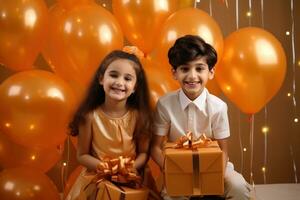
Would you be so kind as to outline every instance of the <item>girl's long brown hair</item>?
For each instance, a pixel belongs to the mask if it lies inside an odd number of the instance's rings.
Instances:
[[[115,50],[106,56],[102,62],[97,70],[88,90],[85,98],[82,102],[75,114],[73,119],[69,125],[71,135],[75,136],[79,134],[79,125],[85,122],[85,118],[87,114],[95,109],[100,106],[104,102],[105,98],[105,93],[102,85],[99,84],[99,78],[104,76],[104,74],[109,64],[118,59],[126,59],[130,60],[135,64],[134,68],[137,76],[136,88],[134,93],[128,97],[127,102],[127,106],[131,109],[136,109],[138,112],[138,120],[136,124],[135,133],[135,140],[141,136],[145,136],[150,137],[152,132],[153,124],[153,119],[152,112],[150,104],[150,95],[147,81],[144,70],[138,58],[134,54],[130,54],[119,50]]]

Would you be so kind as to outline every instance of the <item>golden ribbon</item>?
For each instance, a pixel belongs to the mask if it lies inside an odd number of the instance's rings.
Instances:
[[[175,143],[174,149],[175,148],[180,148],[191,149],[195,149],[204,147],[208,147],[212,142],[213,141],[209,138],[203,133],[198,139],[194,140],[193,141],[193,136],[192,132],[187,132],[185,136],[181,136]]]
[[[137,46],[124,46],[122,50],[124,52],[135,55],[137,58],[142,59],[144,57],[144,53],[140,50],[139,50]]]
[[[94,184],[96,181],[96,183],[100,182],[104,179],[117,183],[126,184],[132,184],[136,186],[134,187],[140,187],[141,185],[142,178],[138,175],[136,170],[133,165],[134,165],[134,159],[130,157],[126,157],[120,156],[118,158],[110,159],[105,159],[102,163],[97,166],[97,174],[93,180]]]

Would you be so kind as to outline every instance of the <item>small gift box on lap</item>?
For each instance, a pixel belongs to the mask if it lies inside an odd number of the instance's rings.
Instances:
[[[109,167],[101,172],[97,174],[83,176],[86,180],[85,185],[81,190],[77,200],[140,200],[147,200],[149,192],[148,188],[141,186],[141,177],[126,168],[126,159],[120,157],[116,163],[116,159],[112,160],[109,160]],[[125,164],[123,163],[125,159]],[[110,163],[114,163],[113,165]]]
[[[96,196],[96,200],[143,200],[147,200],[148,198],[148,193],[149,193],[148,189],[143,187],[136,189],[124,186],[117,186],[119,185],[108,181],[103,181],[105,182],[101,182],[98,186],[98,191]]]
[[[165,146],[165,160],[164,173],[165,183],[168,195],[173,196],[183,196],[206,195],[224,195],[224,175],[223,154],[216,141],[212,141],[203,135],[198,141],[192,141],[190,132],[185,136],[175,143],[167,143]]]

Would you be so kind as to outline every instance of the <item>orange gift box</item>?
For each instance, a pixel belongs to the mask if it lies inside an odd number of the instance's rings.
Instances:
[[[147,200],[148,198],[148,193],[149,193],[148,189],[144,188],[134,189],[128,187],[122,186],[118,186],[108,181],[107,181],[100,183],[98,187],[99,188],[98,191],[96,200],[124,200],[122,199],[131,200]]]
[[[207,147],[192,149],[178,148],[180,149],[171,148],[174,147],[174,143],[167,143],[165,146],[165,169],[164,173],[165,183],[168,195],[172,196],[176,196],[205,195],[224,195],[224,175],[223,154],[216,141],[212,141]]]
[[[122,199],[131,200],[147,200],[149,191],[148,189],[144,187],[136,189],[124,186],[120,186],[109,181],[105,180],[101,182],[96,184],[90,184],[83,190],[79,196],[78,200],[86,200],[90,199],[101,200],[124,200]]]

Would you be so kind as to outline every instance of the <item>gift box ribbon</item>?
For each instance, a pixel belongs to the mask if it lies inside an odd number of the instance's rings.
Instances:
[[[192,132],[189,132],[185,134],[187,135],[182,136],[177,140],[176,140],[174,148],[180,148],[191,149],[195,149],[199,148],[208,147],[212,142],[213,141],[204,134],[204,133],[200,135],[200,137],[194,141]]]

